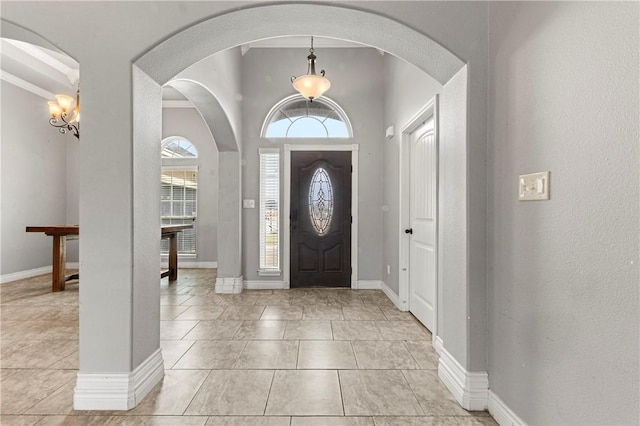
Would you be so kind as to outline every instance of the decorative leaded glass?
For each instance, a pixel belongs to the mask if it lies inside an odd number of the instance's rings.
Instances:
[[[333,190],[331,181],[328,174],[324,168],[320,167],[314,172],[309,189],[309,211],[312,225],[319,236],[325,235],[329,230],[333,212]]]

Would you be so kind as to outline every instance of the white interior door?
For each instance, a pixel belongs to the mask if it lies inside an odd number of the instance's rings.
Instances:
[[[411,160],[410,181],[410,219],[411,227],[409,257],[410,268],[409,281],[409,309],[417,319],[421,321],[432,332],[435,324],[436,290],[437,276],[436,266],[437,230],[437,142],[433,116],[410,134],[410,156]]]

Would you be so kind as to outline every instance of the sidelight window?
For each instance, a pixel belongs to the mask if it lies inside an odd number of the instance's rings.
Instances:
[[[280,275],[280,242],[279,223],[280,215],[279,211],[280,203],[280,157],[278,149],[263,148],[259,150],[260,158],[260,237],[259,245],[260,254],[260,275]]]

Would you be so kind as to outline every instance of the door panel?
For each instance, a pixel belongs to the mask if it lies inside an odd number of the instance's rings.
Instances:
[[[321,151],[317,152],[293,151],[291,158],[291,272],[291,287],[322,286],[351,287],[351,151]]]
[[[437,148],[434,122],[432,117],[411,134],[410,140],[411,170],[410,174],[411,208],[411,227],[413,232],[410,236],[410,245],[409,310],[428,328],[432,331],[435,322],[436,272],[436,242]]]

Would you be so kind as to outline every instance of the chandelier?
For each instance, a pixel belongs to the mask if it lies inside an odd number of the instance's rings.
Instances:
[[[68,111],[75,100],[70,96],[61,94],[55,95],[56,101],[48,101],[50,116],[49,123],[53,126],[59,129],[61,133],[71,132],[75,137],[79,139],[79,124],[80,114],[79,87],[76,93],[75,105],[73,110],[73,114],[69,120],[68,117]]]
[[[308,60],[308,67],[307,74],[297,77],[291,77],[291,81],[294,88],[304,97],[311,101],[321,96],[330,88],[331,84],[329,80],[325,76],[325,71],[321,70],[320,75],[317,75],[315,69],[316,57],[314,53],[313,42],[313,35],[311,38],[311,47],[309,51],[310,53],[307,58]]]

